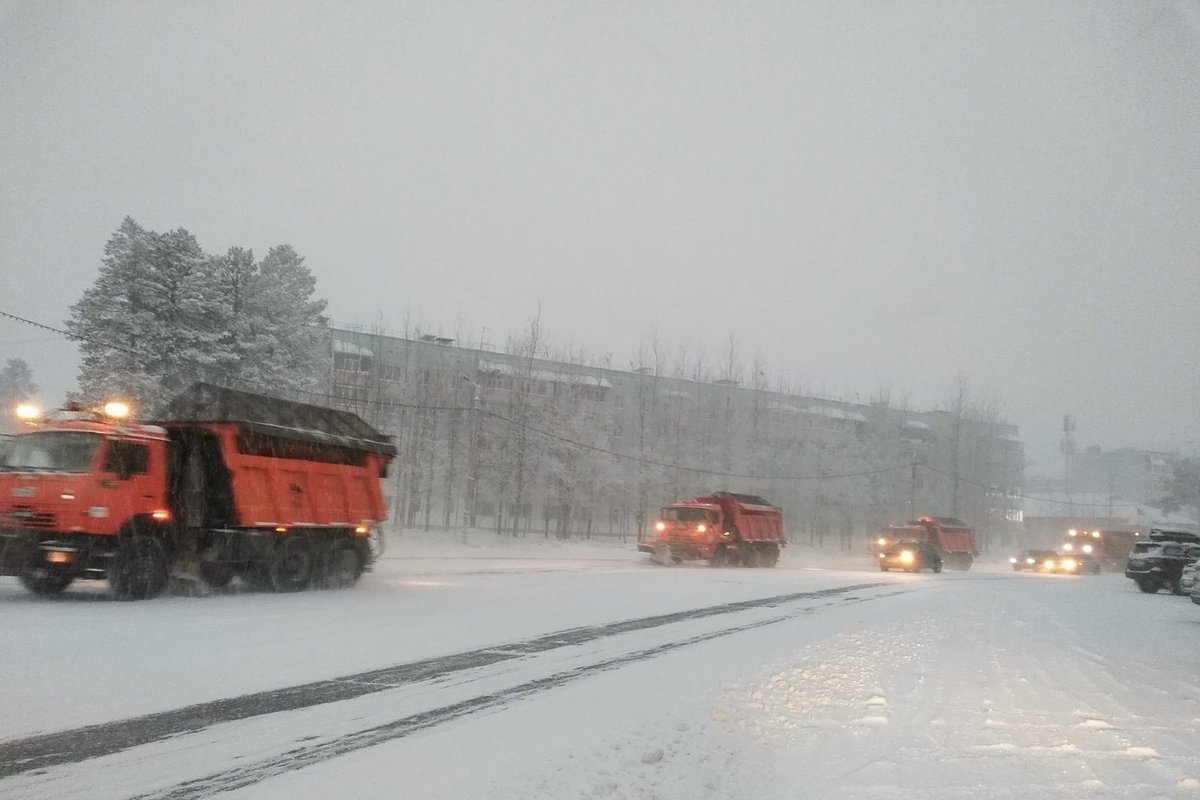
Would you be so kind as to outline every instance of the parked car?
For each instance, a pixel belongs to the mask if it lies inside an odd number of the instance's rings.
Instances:
[[[1182,585],[1182,575],[1184,568],[1200,560],[1200,544],[1178,541],[1160,541],[1138,542],[1128,560],[1125,572],[1126,576],[1134,580],[1140,590],[1147,593],[1155,593],[1167,587],[1176,595],[1187,594]]]
[[[899,543],[879,554],[880,570],[887,571],[894,569],[915,572],[928,568],[937,573],[941,572],[943,564],[942,558],[935,547],[931,543],[910,541]]]

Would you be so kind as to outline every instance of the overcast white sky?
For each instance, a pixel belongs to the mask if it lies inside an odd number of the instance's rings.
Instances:
[[[95,275],[104,243],[126,213],[150,229],[188,228],[208,251],[289,243],[307,257],[335,322],[412,324],[453,337],[458,327],[499,345],[540,307],[553,343],[582,347],[623,367],[649,334],[715,354],[733,331],[747,357],[761,350],[770,368],[814,392],[867,400],[883,387],[921,407],[939,403],[960,373],[1002,399],[1006,415],[1022,428],[1035,471],[1056,472],[1060,417],[1075,414],[1080,444],[1191,448],[1200,436],[1200,9],[1196,2],[565,2],[519,3],[18,2],[0,4],[0,310],[58,324]],[[0,358],[24,357],[53,401],[74,382],[74,348],[51,335],[0,319]]]

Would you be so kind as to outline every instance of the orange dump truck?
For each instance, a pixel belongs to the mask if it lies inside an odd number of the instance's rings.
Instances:
[[[965,570],[971,567],[974,557],[978,555],[975,530],[956,518],[947,517],[923,516],[902,525],[889,525],[878,533],[869,543],[869,551],[877,557],[900,542],[929,542],[934,545],[947,568]]]
[[[351,413],[198,383],[170,403],[167,420],[142,425],[128,421],[129,407],[119,401],[94,410],[74,405],[44,417],[25,409],[26,431],[13,438],[0,464],[0,574],[16,575],[35,594],[57,594],[79,579],[107,579],[118,597],[136,599],[157,596],[173,573],[221,587],[235,577],[277,591],[295,591],[312,585],[343,586],[354,583],[371,562],[368,539],[386,517],[380,482],[397,450],[388,438]]]
[[[781,548],[787,544],[781,510],[759,496],[718,492],[664,507],[648,535],[638,543],[639,550],[653,554],[659,563],[675,563],[690,559],[708,560],[712,565],[741,564],[750,567],[772,567],[778,562]]]

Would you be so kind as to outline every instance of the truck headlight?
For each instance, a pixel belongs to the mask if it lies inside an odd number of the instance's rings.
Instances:
[[[1044,567],[1051,570],[1055,568],[1055,561],[1047,559],[1049,560],[1044,561],[1043,564]]]
[[[660,532],[666,530],[666,525],[664,521],[659,521],[655,523],[655,529]]]
[[[1074,559],[1068,558],[1062,561],[1061,565],[1064,570],[1070,571],[1074,571],[1078,565]]]
[[[912,563],[914,560],[914,553],[909,550],[905,550],[900,553],[900,560],[904,563]]]

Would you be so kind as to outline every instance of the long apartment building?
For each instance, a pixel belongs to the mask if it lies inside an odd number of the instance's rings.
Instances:
[[[665,502],[717,488],[761,493],[785,509],[793,541],[857,538],[880,524],[921,513],[953,514],[968,520],[991,538],[1007,539],[1020,521],[1023,448],[1016,425],[944,411],[897,408],[885,402],[863,404],[791,393],[757,380],[746,386],[737,379],[665,374],[646,364],[626,370],[546,357],[546,353],[502,352],[431,336],[408,338],[333,328],[331,392],[339,404],[361,414],[396,436],[402,452],[394,488],[395,514],[411,526],[463,525],[563,534],[631,532]]]

